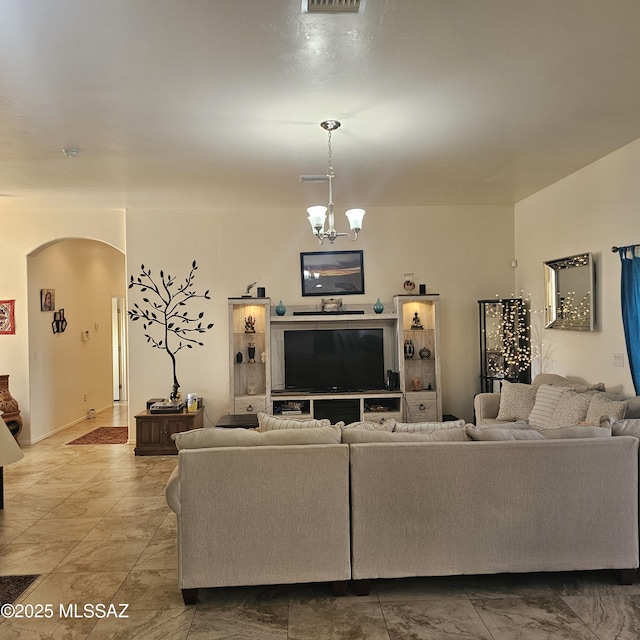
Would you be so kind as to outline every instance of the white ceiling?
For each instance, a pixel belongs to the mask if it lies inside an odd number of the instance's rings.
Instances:
[[[0,211],[29,208],[214,207],[305,207],[326,201],[326,185],[299,185],[299,175],[327,173],[327,135],[318,124],[329,117],[343,121],[333,136],[334,196],[337,207],[441,204],[514,203],[640,136],[640,3],[636,0],[369,0],[359,15],[314,15],[301,13],[301,0],[0,0]],[[70,160],[60,150],[77,146],[81,155]]]

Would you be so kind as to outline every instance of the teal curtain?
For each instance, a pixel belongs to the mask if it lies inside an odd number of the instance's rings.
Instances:
[[[640,245],[617,248],[621,261],[621,295],[622,315],[627,351],[632,378],[636,395],[638,395],[640,387]]]

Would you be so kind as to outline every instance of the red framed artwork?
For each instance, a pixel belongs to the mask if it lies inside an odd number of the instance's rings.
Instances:
[[[0,300],[0,334],[15,334],[15,313],[14,309],[15,305],[15,300]]]

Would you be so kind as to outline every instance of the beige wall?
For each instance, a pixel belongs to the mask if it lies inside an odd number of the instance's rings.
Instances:
[[[31,418],[24,437],[33,442],[86,416],[89,408],[101,409],[113,405],[111,332],[112,316],[111,297],[125,297],[125,260],[122,252],[106,244],[91,240],[61,240],[28,257],[29,303],[29,333]],[[64,309],[67,326],[63,333],[52,334],[53,312],[42,312],[40,308],[40,292],[42,288],[55,290],[55,309]],[[81,331],[88,331],[90,339],[83,341]]]
[[[202,336],[205,346],[178,353],[178,376],[183,394],[197,393],[205,398],[208,422],[214,422],[228,410],[228,340],[227,297],[242,295],[245,285],[257,279],[275,305],[281,298],[285,305],[309,303],[310,299],[300,296],[300,251],[363,249],[366,293],[362,296],[344,296],[346,305],[373,304],[378,297],[388,306],[394,294],[402,293],[403,273],[413,272],[418,283],[427,283],[427,292],[441,294],[441,337],[444,411],[471,420],[473,395],[479,387],[478,320],[477,299],[512,294],[514,283],[513,208],[508,206],[454,206],[368,209],[360,239],[355,245],[343,239],[321,249],[312,235],[303,210],[128,210],[126,220],[127,250],[127,277],[139,275],[141,263],[157,274],[160,269],[184,278],[194,258],[199,266],[195,283],[199,291],[211,289],[212,301],[197,301],[192,308],[205,311],[205,321],[216,323],[214,328]],[[130,416],[143,409],[148,398],[168,396],[171,389],[171,365],[167,353],[148,346],[140,323],[129,322]],[[137,290],[129,290],[128,309],[143,296]],[[340,220],[336,224],[343,230],[346,221]]]
[[[401,290],[402,273],[411,272],[441,297],[443,411],[471,420],[473,394],[478,390],[478,299],[522,293],[532,296],[534,309],[543,309],[543,261],[586,251],[594,253],[597,269],[598,331],[592,334],[554,330],[538,332],[541,316],[533,314],[534,338],[540,333],[544,357],[535,362],[535,369],[580,376],[632,395],[633,391],[628,367],[613,367],[613,353],[626,353],[619,306],[619,260],[609,247],[640,242],[640,139],[515,205],[515,214],[510,206],[422,207],[369,209],[359,243],[337,242],[333,250],[364,249],[366,295],[346,298],[346,304],[372,304],[378,296],[386,304]],[[200,265],[196,282],[199,289],[211,288],[213,299],[199,306],[217,326],[202,337],[206,346],[179,353],[178,373],[183,393],[195,392],[205,397],[210,422],[228,410],[227,297],[240,295],[248,282],[258,279],[273,301],[292,305],[309,301],[300,296],[299,252],[319,250],[301,210],[211,210],[187,211],[82,211],[25,211],[3,214],[0,260],[0,290],[3,299],[16,299],[16,336],[0,336],[1,373],[9,373],[12,394],[19,400],[28,434],[31,410],[41,416],[47,412],[40,393],[30,393],[30,373],[44,386],[43,376],[29,343],[29,322],[41,323],[40,313],[30,314],[40,282],[29,288],[26,258],[52,242],[82,237],[105,243],[123,252],[127,250],[126,277],[138,274],[141,262],[185,276],[193,259]],[[171,386],[170,365],[166,353],[149,348],[139,328],[129,323],[130,353],[130,414],[142,409],[147,398],[168,395]],[[510,265],[514,256],[519,263],[515,271]]]
[[[543,308],[543,261],[586,251],[594,253],[597,269],[598,332],[591,334],[554,330],[541,332],[544,357],[535,362],[535,368],[605,382],[608,387],[633,394],[628,366],[613,367],[613,353],[625,353],[619,302],[619,260],[609,247],[640,242],[640,183],[637,179],[640,156],[640,139],[517,204],[514,211],[508,206],[376,208],[368,211],[360,240],[355,245],[342,240],[325,250],[364,249],[366,295],[345,298],[346,304],[371,304],[379,297],[386,304],[401,290],[402,274],[414,271],[417,280],[441,295],[443,411],[471,420],[473,394],[478,390],[478,299],[522,293],[532,296],[534,310]],[[48,244],[68,238],[87,238],[106,243],[122,251],[127,250],[126,277],[139,274],[140,263],[184,276],[194,258],[198,261],[197,288],[211,289],[212,299],[198,306],[216,326],[202,338],[206,346],[185,351],[178,356],[178,373],[183,393],[195,392],[205,397],[211,423],[228,410],[227,297],[240,295],[247,283],[257,279],[275,303],[300,304],[310,301],[300,295],[299,252],[320,250],[300,210],[211,210],[105,211],[84,212],[33,211],[2,215],[3,230],[0,257],[0,290],[4,299],[16,299],[16,336],[0,336],[1,371],[11,376],[11,391],[21,404],[27,426],[31,411],[43,413],[39,394],[30,394],[30,368],[35,377],[41,374],[29,344],[28,321],[41,322],[29,314],[39,282],[29,289],[26,257]],[[151,349],[144,339],[142,330],[129,322],[130,414],[142,409],[147,398],[168,395],[171,386],[170,365],[166,352]],[[542,317],[533,314],[534,340]],[[510,265],[514,256],[519,263],[515,271]],[[139,294],[129,291],[133,302]]]
[[[596,263],[596,302],[598,330],[594,333],[553,330],[542,331],[543,358],[536,363],[536,370],[580,376],[591,382],[604,382],[607,387],[631,395],[635,395],[627,362],[620,308],[620,258],[611,252],[611,247],[640,243],[640,140],[637,140],[519,203],[515,206],[515,241],[518,264],[516,272],[517,288],[532,296],[534,308],[543,309],[543,262],[583,252],[592,252]],[[613,367],[613,353],[625,354],[625,368]],[[541,316],[535,322],[540,326]]]
[[[2,223],[0,261],[0,290],[3,299],[16,299],[16,334],[11,336],[0,336],[0,360],[2,372],[10,375],[10,386],[12,394],[19,403],[27,434],[30,424],[30,401],[37,402],[37,398],[30,399],[29,380],[29,343],[28,320],[29,297],[27,271],[27,256],[47,244],[66,238],[86,238],[104,242],[124,252],[125,247],[124,232],[124,211],[89,211],[75,212],[51,210],[47,211],[29,211],[3,212],[0,217]]]

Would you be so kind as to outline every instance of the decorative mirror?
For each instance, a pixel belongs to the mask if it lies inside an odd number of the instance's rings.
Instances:
[[[595,291],[595,271],[592,253],[584,253],[565,258],[544,262],[545,276],[545,328],[562,329],[580,331],[594,331],[595,321],[594,295]]]

